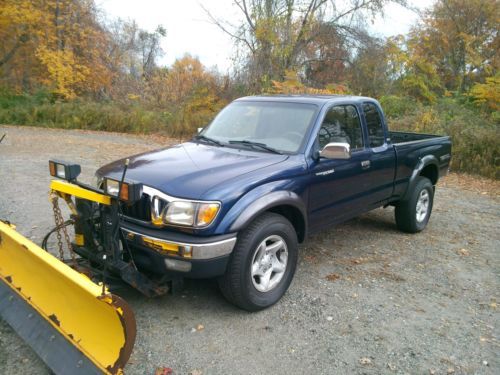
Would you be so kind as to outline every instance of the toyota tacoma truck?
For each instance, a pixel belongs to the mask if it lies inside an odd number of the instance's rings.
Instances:
[[[250,311],[263,309],[277,302],[290,286],[297,264],[299,245],[312,233],[342,222],[379,207],[394,206],[396,226],[404,232],[417,233],[425,228],[431,216],[436,183],[448,171],[451,155],[450,137],[389,131],[381,106],[373,98],[352,96],[254,96],[237,99],[224,108],[213,121],[189,141],[170,147],[141,154],[103,166],[96,172],[100,192],[120,198],[116,208],[101,212],[101,223],[91,225],[97,231],[113,233],[121,243],[113,248],[115,270],[130,284],[136,287],[147,284],[159,294],[163,291],[149,280],[171,281],[181,278],[217,278],[222,293],[231,303]],[[102,258],[90,256],[89,247],[98,253],[107,244],[97,246],[85,226],[95,218],[95,208],[82,206],[78,200],[76,210],[85,219],[75,224],[76,238],[73,250],[85,258],[91,258],[94,265],[101,264],[110,275],[114,265],[107,267]],[[72,174],[70,166],[54,163],[50,165],[54,176]],[[110,219],[114,216],[119,218],[115,226]]]

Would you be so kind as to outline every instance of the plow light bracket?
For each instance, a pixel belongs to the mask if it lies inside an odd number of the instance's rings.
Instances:
[[[104,178],[104,192],[109,195],[113,197],[118,198],[118,193],[120,192],[119,199],[129,203],[133,203],[139,201],[142,195],[142,183],[138,183],[133,181],[123,181],[120,191],[120,181],[114,179],[108,178]]]
[[[81,171],[81,165],[67,162],[53,159],[54,160],[49,160],[49,167],[50,175],[54,177],[60,178],[69,181],[74,181],[80,175]]]

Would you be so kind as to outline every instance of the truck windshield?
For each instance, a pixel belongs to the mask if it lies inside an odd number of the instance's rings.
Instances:
[[[200,135],[234,147],[251,147],[251,143],[258,143],[276,151],[290,153],[294,153],[298,151],[317,110],[317,106],[312,104],[269,102],[249,102],[243,101],[232,103],[223,109],[212,122]],[[252,147],[258,151],[270,152],[264,148]]]

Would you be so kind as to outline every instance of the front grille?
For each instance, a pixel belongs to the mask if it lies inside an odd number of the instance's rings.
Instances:
[[[143,194],[140,200],[132,204],[128,204],[123,201],[121,205],[122,211],[125,216],[143,221],[151,221],[151,211],[150,198],[148,194]]]

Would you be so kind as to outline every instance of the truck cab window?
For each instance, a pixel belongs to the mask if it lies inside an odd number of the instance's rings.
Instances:
[[[383,126],[380,114],[376,106],[372,103],[364,103],[363,106],[364,115],[366,120],[369,139],[369,143],[371,148],[382,146],[385,142],[385,138]]]
[[[336,142],[348,143],[352,150],[363,149],[363,140],[360,119],[356,108],[352,105],[339,105],[331,108],[325,116],[318,134],[319,146],[321,150],[327,143]]]

